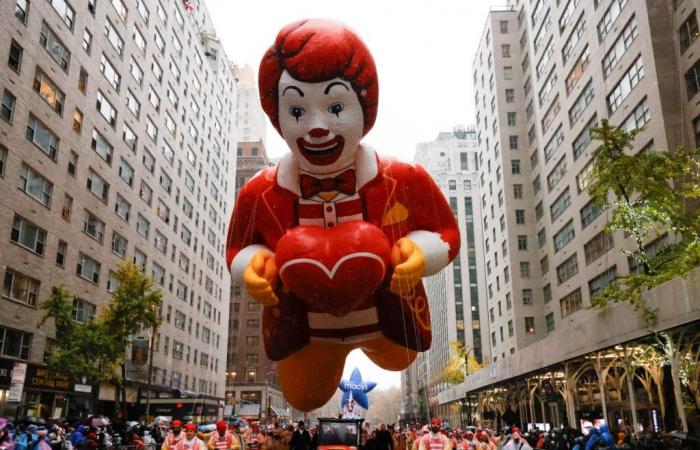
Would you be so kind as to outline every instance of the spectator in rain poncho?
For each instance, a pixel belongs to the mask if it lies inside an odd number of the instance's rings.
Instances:
[[[6,418],[0,418],[0,450],[14,450],[15,444],[10,434],[10,430],[9,423]]]

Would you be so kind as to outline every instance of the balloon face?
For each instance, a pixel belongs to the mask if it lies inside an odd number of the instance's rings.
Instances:
[[[390,245],[387,237],[380,229],[371,224],[360,221],[350,221],[329,229],[312,226],[299,226],[290,230],[279,241],[276,251],[276,263],[279,268],[279,275],[285,286],[309,305],[311,311],[328,313],[340,317],[354,310],[371,296],[386,277],[390,259]]]
[[[340,78],[335,78],[324,82],[312,83],[295,80],[288,72],[284,71],[278,84],[279,118],[281,133],[302,169],[312,173],[332,173],[348,166],[354,162],[356,150],[362,136],[363,128],[363,112],[358,98],[350,83]]]

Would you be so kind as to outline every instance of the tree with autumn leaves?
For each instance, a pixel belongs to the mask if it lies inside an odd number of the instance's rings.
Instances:
[[[679,148],[674,151],[660,151],[645,149],[635,154],[631,152],[635,138],[641,129],[627,131],[613,126],[606,120],[602,120],[601,124],[590,129],[591,137],[601,143],[593,152],[592,166],[587,190],[597,207],[607,212],[610,218],[603,229],[609,233],[620,230],[630,237],[634,244],[621,251],[637,264],[638,270],[627,275],[618,276],[591,300],[591,307],[604,308],[613,303],[628,302],[647,324],[653,322],[656,316],[656,310],[645,303],[642,297],[642,293],[676,277],[685,276],[692,270],[700,265],[700,217],[697,200],[700,196],[700,148]],[[648,248],[651,241],[668,235],[668,244],[651,253]]]
[[[57,338],[48,358],[49,368],[63,374],[69,378],[78,379],[84,376],[96,383],[109,383],[115,386],[119,395],[117,399],[125,410],[124,382],[126,367],[126,351],[132,337],[146,330],[156,329],[162,320],[159,311],[162,301],[162,295],[152,278],[144,274],[141,268],[128,260],[120,265],[115,275],[118,286],[113,292],[111,301],[101,309],[98,316],[84,323],[74,320],[72,315],[74,298],[63,286],[54,287],[51,294],[39,307],[45,312],[39,324],[40,327],[49,321],[53,321]]]

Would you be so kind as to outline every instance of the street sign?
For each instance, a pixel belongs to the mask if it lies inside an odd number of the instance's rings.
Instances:
[[[11,377],[11,383],[10,388],[8,394],[8,402],[13,403],[20,403],[21,401],[24,385],[27,369],[27,363],[15,362],[13,366]]]

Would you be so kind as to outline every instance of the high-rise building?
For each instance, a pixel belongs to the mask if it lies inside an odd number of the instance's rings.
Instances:
[[[615,278],[636,271],[635,265],[620,250],[634,245],[623,232],[607,233],[603,229],[610,215],[595,206],[586,190],[596,143],[591,141],[590,128],[603,119],[627,131],[643,128],[629,152],[638,153],[654,149],[671,151],[680,145],[696,145],[699,106],[694,98],[700,90],[700,66],[696,1],[639,0],[510,0],[507,6],[491,9],[473,63],[473,81],[480,166],[479,180],[489,317],[488,326],[492,365],[469,378],[456,398],[491,387],[527,390],[534,378],[525,381],[526,376],[545,369],[553,373],[562,370],[562,362],[577,357],[584,361],[587,354],[627,342],[646,333],[627,304],[608,312],[603,326],[603,312],[587,309],[592,297]],[[663,318],[656,327],[678,326],[694,316],[683,312],[696,306],[678,301],[663,305]],[[544,406],[541,414],[531,406],[528,416],[533,423],[549,415]],[[663,235],[648,244],[651,253],[670,237]],[[555,402],[546,406],[558,411]]]
[[[0,4],[0,89],[3,95],[0,134],[0,228],[3,241],[0,262],[4,283],[0,307],[0,369],[4,374],[15,360],[28,364],[20,415],[70,418],[97,411],[114,415],[114,389],[108,385],[93,385],[90,380],[68,380],[60,374],[45,371],[44,360],[56,338],[50,325],[36,327],[43,312],[37,308],[55,286],[63,284],[74,297],[73,319],[84,323],[100,313],[116,287],[114,272],[122,261],[133,260],[152,276],[163,293],[162,324],[154,338],[151,415],[216,417],[224,391],[230,278],[225,260],[225,237],[234,197],[236,82],[203,3],[174,0],[46,1],[14,0]],[[148,381],[146,367],[127,359],[127,396],[131,418],[143,414]],[[15,414],[7,400],[9,377],[0,377],[0,415]]]
[[[239,142],[266,142],[266,118],[261,106],[255,75],[252,68],[247,64],[241,67],[234,67],[234,73],[238,87],[238,105],[236,118]]]
[[[478,173],[479,169],[478,149],[475,129],[459,127],[450,132],[441,132],[435,140],[417,145],[415,161],[424,167],[435,179],[452,208],[460,228],[461,240],[460,252],[449,265],[437,274],[424,280],[430,308],[433,334],[431,348],[419,357],[414,365],[426,364],[427,379],[420,380],[426,384],[419,395],[419,382],[405,383],[404,405],[407,411],[411,409],[416,416],[422,402],[430,408],[431,413],[447,418],[454,414],[448,406],[440,407],[438,399],[440,393],[451,388],[444,380],[444,373],[453,352],[449,343],[458,342],[480,363],[489,355],[488,330],[481,326],[486,322],[486,293],[484,287],[485,275],[478,262],[484,258],[480,216]],[[404,375],[408,381],[417,376],[418,367],[410,367]]]
[[[229,332],[227,365],[226,392],[227,404],[233,405],[232,412],[238,415],[270,422],[276,419],[283,420],[289,416],[290,412],[279,386],[279,377],[276,363],[268,359],[264,348],[262,331],[263,311],[262,305],[247,295],[239,283],[232,282],[230,297]],[[242,186],[259,171],[271,166],[263,141],[244,142],[239,140],[237,151],[236,198]],[[259,101],[256,106],[261,109]]]

